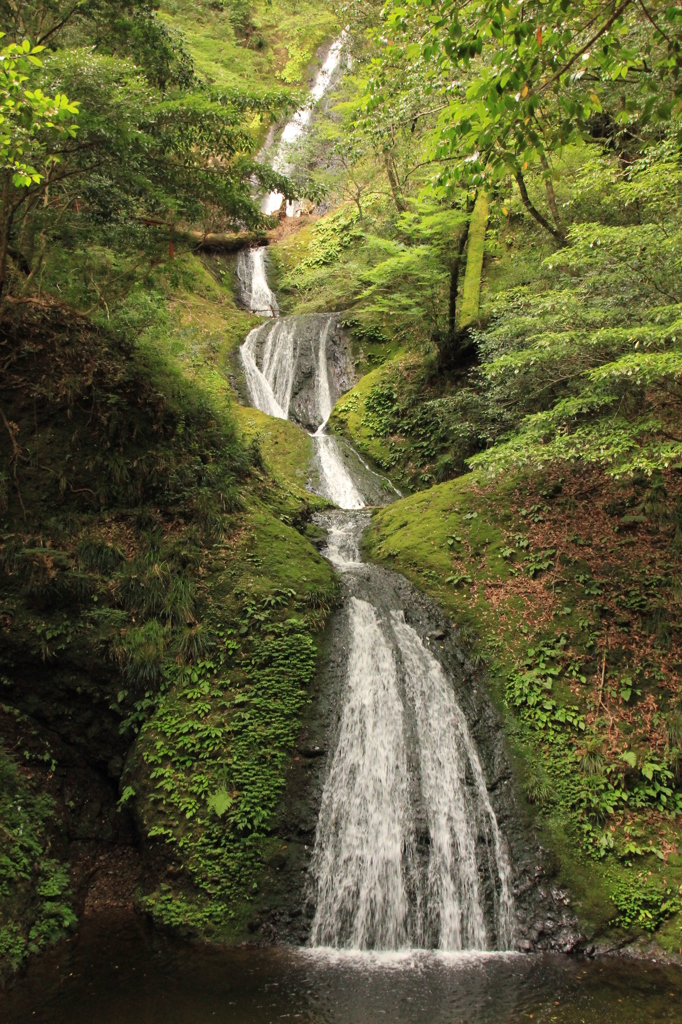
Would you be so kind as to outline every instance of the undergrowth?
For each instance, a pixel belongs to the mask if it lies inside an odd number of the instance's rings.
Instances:
[[[77,919],[72,906],[68,865],[50,854],[50,843],[54,814],[52,801],[47,793],[35,792],[15,761],[0,747],[0,979],[4,980],[21,965],[29,954],[39,952],[59,939],[75,925]]]

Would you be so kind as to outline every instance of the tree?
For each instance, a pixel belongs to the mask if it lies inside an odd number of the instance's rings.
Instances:
[[[108,289],[113,281],[133,283],[135,267],[159,261],[165,248],[172,256],[176,227],[185,228],[200,222],[205,229],[259,227],[267,223],[251,194],[254,175],[266,189],[276,189],[292,199],[298,192],[289,181],[250,156],[256,145],[249,124],[254,112],[281,110],[281,97],[256,98],[218,92],[195,82],[163,92],[136,65],[122,58],[93,52],[92,48],[65,49],[35,57],[43,47],[33,47],[27,42],[11,43],[3,57],[2,102],[6,128],[5,176],[0,213],[0,289],[5,291],[9,272],[26,292],[47,255],[68,235],[71,250],[77,236],[87,244],[105,244],[129,255],[128,269],[108,277],[103,286]],[[100,286],[94,280],[86,301],[104,301]],[[78,112],[78,132],[73,122]]]
[[[434,149],[435,158],[444,162],[443,181],[479,186],[511,173],[531,214],[562,244],[565,236],[553,196],[551,157],[570,143],[599,137],[603,114],[618,133],[627,133],[635,145],[650,126],[677,120],[682,109],[682,9],[663,0],[551,0],[541,3],[537,0],[471,0],[463,3],[458,0],[396,0],[387,7],[388,44],[379,64],[390,63],[392,46],[402,47],[407,35],[406,56],[425,61],[433,91],[442,95],[447,104],[440,117]],[[532,205],[525,186],[524,172],[537,160],[541,166],[554,225]],[[381,91],[378,75],[373,92]]]
[[[39,87],[29,88],[32,72],[43,65],[37,54],[45,48],[31,45],[27,39],[20,44],[11,43],[0,50],[0,173],[2,177],[2,189],[0,199],[0,297],[5,286],[10,236],[17,211],[29,196],[41,188],[51,173],[59,173],[60,149],[64,140],[75,139],[77,128],[74,120],[78,112],[78,102],[69,100],[65,92],[47,96]]]

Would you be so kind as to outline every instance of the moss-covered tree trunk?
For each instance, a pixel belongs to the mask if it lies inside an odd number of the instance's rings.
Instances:
[[[447,335],[439,342],[439,362],[443,370],[456,369],[469,361],[473,351],[473,346],[467,329],[478,313],[480,294],[480,285],[486,232],[489,213],[488,195],[481,191],[477,195],[470,219],[459,238],[458,251],[454,258],[451,268]],[[458,310],[457,304],[461,266],[465,246],[467,254],[461,305]]]
[[[466,268],[463,287],[462,298],[458,319],[457,328],[461,331],[466,327],[477,317],[479,309],[481,278],[483,262],[485,239],[489,214],[489,204],[487,195],[484,191],[480,190],[477,195],[469,226]]]

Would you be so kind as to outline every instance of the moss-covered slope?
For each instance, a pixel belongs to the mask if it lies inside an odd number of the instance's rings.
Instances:
[[[336,594],[333,572],[303,536],[309,505],[300,486],[293,492],[265,472],[254,432],[244,438],[230,409],[229,384],[208,358],[202,334],[190,344],[171,337],[206,298],[178,290],[176,316],[135,342],[122,328],[110,330],[49,305],[7,315],[1,388],[3,474],[1,632],[3,770],[7,794],[0,809],[0,841],[4,850],[0,896],[0,931],[4,973],[71,925],[97,884],[104,849],[127,851],[116,869],[129,898],[142,902],[159,920],[201,933],[236,934],[258,883],[268,848],[268,832],[315,661],[317,633]],[[103,890],[100,905],[117,898]]]
[[[680,774],[669,754],[679,738],[679,672],[682,656],[682,635],[679,630],[680,508],[682,481],[677,473],[653,480],[643,477],[614,484],[597,471],[581,473],[564,466],[562,475],[516,476],[497,484],[471,474],[414,495],[376,513],[366,540],[366,555],[405,574],[447,609],[479,668],[485,667],[491,692],[500,708],[527,800],[555,860],[558,883],[567,887],[584,928],[593,935],[647,935],[658,929],[657,940],[673,953],[680,949],[682,899],[682,859],[679,853]]]

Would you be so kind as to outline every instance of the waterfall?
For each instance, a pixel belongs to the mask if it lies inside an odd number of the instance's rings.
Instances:
[[[371,604],[352,596],[348,612],[351,637],[345,700],[337,746],[323,793],[311,870],[316,908],[311,933],[311,944],[358,949],[400,949],[408,946],[435,947],[445,950],[509,948],[514,931],[509,862],[488,794],[478,755],[466,722],[444,670],[399,610],[383,618]],[[419,856],[414,823],[418,815],[410,795],[405,718],[415,722],[419,803],[425,810],[428,838],[428,863]],[[486,932],[481,880],[489,877],[494,893],[493,935]],[[355,563],[345,560],[339,567],[349,569]]]
[[[398,949],[408,945],[408,903],[403,866],[410,837],[408,778],[403,735],[403,707],[398,690],[397,671],[393,652],[377,620],[376,612],[368,602],[351,598],[352,639],[348,663],[348,684],[337,749],[323,795],[312,871],[317,880],[317,906],[311,934],[312,945],[345,945],[355,948]]]
[[[284,318],[272,323],[266,323],[250,332],[240,349],[247,384],[253,405],[270,415],[285,420],[288,416],[297,358],[295,334],[291,321]]]
[[[268,285],[266,273],[266,246],[241,249],[237,258],[237,276],[240,287],[241,298],[245,306],[253,312],[266,317],[276,317],[278,313],[278,306],[276,298]]]
[[[470,734],[465,717],[455,698],[453,687],[439,662],[425,647],[417,632],[405,622],[404,612],[391,612],[392,626],[404,665],[408,703],[414,708],[418,740],[422,793],[430,834],[430,851],[426,894],[423,901],[429,916],[424,929],[441,949],[485,949],[489,946],[485,930],[479,881],[482,868],[487,869],[494,882],[495,902],[496,944],[499,949],[508,949],[512,939],[513,921],[510,866],[491,804],[477,751]],[[476,841],[481,835],[485,839],[487,866],[477,862]],[[467,786],[467,768],[473,780],[473,786]]]
[[[328,338],[336,317],[330,314],[305,317],[283,317],[263,324],[250,332],[240,350],[248,390],[253,405],[272,416],[284,419],[291,417],[292,395],[300,361],[303,357],[310,359],[312,379],[308,412],[310,420],[319,426],[312,435],[320,477],[321,493],[341,508],[360,509],[365,505],[365,499],[348,469],[336,438],[326,433],[326,425],[333,407],[328,364]]]
[[[344,463],[343,457],[336,438],[323,432],[325,424],[313,435],[318,460],[322,475],[322,493],[341,509],[359,509],[365,507],[365,501]]]
[[[316,391],[319,413],[323,420],[313,437],[322,474],[324,494],[339,507],[345,509],[361,509],[365,504],[364,498],[357,487],[344,463],[336,438],[325,433],[327,423],[333,407],[329,384],[327,357],[327,341],[331,320],[320,335],[316,377],[317,383]]]
[[[284,128],[272,163],[273,169],[284,175],[290,175],[292,168],[290,154],[293,146],[301,137],[311,120],[314,105],[319,102],[331,85],[334,73],[339,65],[346,38],[345,30],[331,47],[326,59],[316,75],[310,91],[310,99],[306,106],[298,110]],[[269,217],[280,209],[284,196],[278,192],[272,192],[265,196],[261,204],[261,211]],[[286,207],[287,216],[295,216],[299,211],[298,203],[288,201]]]
[[[355,949],[396,950],[411,947],[463,950],[510,949],[513,943],[514,916],[509,859],[488,792],[477,749],[447,673],[399,608],[399,591],[385,608],[384,593],[390,574],[362,564],[358,545],[368,514],[332,513],[323,520],[328,529],[327,557],[343,573],[349,643],[342,708],[333,756],[323,790],[309,875],[310,895],[315,907],[310,937],[311,945]],[[330,376],[330,340],[337,314],[314,314],[278,317],[277,302],[267,283],[265,249],[250,249],[240,253],[237,271],[243,299],[248,308],[270,319],[250,332],[240,350],[251,403],[268,415],[305,424],[314,444],[320,491],[342,510],[360,510],[367,504],[358,482],[376,474],[348,447],[326,431],[340,380]],[[283,148],[298,139],[312,115],[308,105],[285,127],[274,166],[287,173]],[[339,60],[343,40],[338,40],[314,82],[312,100],[320,99]],[[276,192],[263,200],[267,214],[279,208],[281,197]]]

